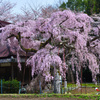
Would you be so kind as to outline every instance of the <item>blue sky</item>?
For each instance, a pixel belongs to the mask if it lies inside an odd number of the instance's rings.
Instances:
[[[57,3],[58,3],[59,0],[7,0],[10,1],[12,3],[16,3],[16,5],[13,10],[14,13],[21,13],[21,8],[25,6],[28,7],[30,5],[28,4],[33,5],[36,7],[37,6],[45,5],[43,6],[47,5],[51,5],[49,4],[53,5]],[[62,1],[64,0],[60,0]],[[4,1],[5,1],[6,0],[4,0]]]

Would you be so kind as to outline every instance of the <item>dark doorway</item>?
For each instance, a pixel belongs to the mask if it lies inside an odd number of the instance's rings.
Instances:
[[[92,74],[88,67],[84,68],[83,67],[82,75],[82,79],[83,83],[87,82],[85,83],[91,83],[92,81]]]
[[[0,79],[2,79],[9,80],[11,77],[11,67],[0,67]]]

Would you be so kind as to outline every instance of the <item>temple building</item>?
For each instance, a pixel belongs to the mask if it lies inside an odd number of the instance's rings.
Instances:
[[[14,48],[10,48],[10,47],[7,43],[5,44],[0,46],[0,79],[10,80],[14,79],[18,79],[17,80],[22,82],[24,84],[28,84],[30,82],[31,78],[31,68],[25,66],[25,60],[27,59],[26,55],[22,52],[20,53],[21,59],[22,70],[21,71],[18,67],[17,61],[16,50],[15,46]],[[10,24],[9,22],[1,21],[0,22],[0,27],[4,27],[6,25]]]

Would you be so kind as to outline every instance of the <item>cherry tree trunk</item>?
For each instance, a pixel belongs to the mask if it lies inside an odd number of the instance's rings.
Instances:
[[[40,93],[40,88],[41,87],[42,90],[43,89],[44,89],[46,84],[45,79],[40,73],[36,78],[33,78],[28,86],[26,87],[27,93]],[[41,85],[40,87],[40,81],[41,83]]]

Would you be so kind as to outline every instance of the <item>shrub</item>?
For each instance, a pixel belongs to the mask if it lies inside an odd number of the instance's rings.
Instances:
[[[18,93],[19,87],[19,81],[18,81],[15,79],[11,80],[9,80],[7,81],[3,80],[2,83],[2,87],[3,93]],[[1,87],[1,82],[0,85]],[[1,88],[0,87],[0,89],[1,89]]]

